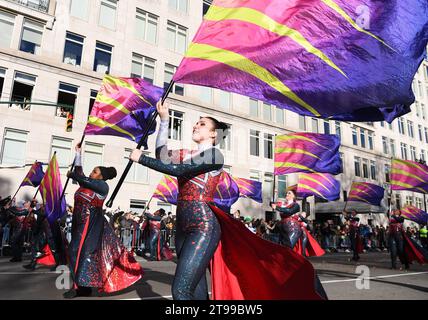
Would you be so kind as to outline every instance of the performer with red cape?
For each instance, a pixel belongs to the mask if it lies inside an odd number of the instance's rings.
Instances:
[[[317,256],[321,256],[325,254],[325,252],[319,244],[311,234],[308,228],[309,222],[307,219],[307,212],[303,212],[298,215],[299,221],[302,234],[295,246],[294,251],[306,257]]]
[[[363,251],[364,246],[363,241],[360,234],[359,222],[359,218],[355,216],[358,214],[355,210],[351,212],[351,216],[346,215],[346,211],[344,211],[345,217],[349,226],[349,234],[351,245],[351,249],[353,253],[353,257],[349,260],[352,260],[356,262],[360,259],[359,253],[362,253]]]
[[[130,157],[133,161],[158,171],[178,178],[179,191],[177,204],[176,245],[178,259],[176,271],[171,291],[175,300],[208,300],[207,283],[205,277],[206,271],[211,262],[213,299],[322,299],[315,289],[315,273],[311,263],[290,249],[269,242],[251,233],[240,221],[236,221],[214,205],[214,196],[223,166],[223,154],[214,146],[220,142],[220,130],[225,131],[226,125],[210,117],[201,117],[193,128],[192,140],[199,146],[197,151],[183,150],[171,151],[167,148],[169,116],[168,107],[158,102],[157,107],[161,120],[156,146],[156,159],[145,156],[138,148],[132,152]]]
[[[139,280],[143,276],[143,271],[140,265],[135,259],[132,253],[126,250],[103,215],[103,205],[109,190],[106,180],[113,179],[116,175],[116,170],[112,167],[108,168],[99,166],[94,168],[88,178],[84,175],[81,163],[81,149],[79,144],[76,148],[75,171],[67,173],[67,176],[78,182],[80,187],[75,194],[75,198],[72,225],[72,237],[69,247],[70,271],[74,281],[74,288],[64,294],[64,298],[71,298],[90,295],[92,288],[97,288],[101,292],[114,292],[127,288]]]
[[[149,233],[149,237],[148,241],[150,250],[150,260],[155,261],[167,260],[171,260],[173,256],[171,251],[167,245],[161,233],[161,222],[162,218],[165,214],[165,209],[158,209],[154,214],[146,213],[147,222],[145,225],[145,229],[148,228]],[[143,234],[144,232],[147,230],[143,230]]]

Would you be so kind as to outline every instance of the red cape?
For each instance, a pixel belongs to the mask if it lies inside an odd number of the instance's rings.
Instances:
[[[315,270],[309,261],[289,248],[265,240],[252,233],[239,221],[232,218],[215,206],[210,206],[215,214],[221,226],[221,239],[211,262],[212,288],[212,296],[214,300],[318,300],[322,299],[315,289]]]
[[[44,254],[43,256],[37,259],[36,260],[37,264],[43,265],[46,266],[52,266],[56,265],[56,261],[55,260],[52,252],[48,244],[46,244],[42,250]]]
[[[325,252],[319,244],[307,230],[306,228],[305,228],[301,231],[306,232],[308,240],[307,246],[306,249],[306,256],[308,257],[317,256],[321,256],[325,254]],[[303,255],[302,248],[302,241],[303,240],[299,239],[296,245],[293,249],[293,251],[299,253],[297,254]]]
[[[405,233],[406,232],[403,232],[404,242],[404,248],[406,256],[406,257],[409,263],[416,261],[421,264],[423,264],[428,263],[428,259],[424,256],[422,252],[417,249],[417,248]]]

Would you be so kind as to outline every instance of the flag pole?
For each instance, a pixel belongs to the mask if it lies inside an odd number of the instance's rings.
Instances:
[[[110,208],[112,207],[114,199],[115,199],[134,161],[130,160],[129,160],[127,165],[114,190],[109,200],[107,201],[106,206]],[[153,114],[149,121],[149,123],[146,127],[142,136],[136,148],[136,149],[140,149],[147,138],[149,132],[151,128],[155,123],[155,122],[158,115],[157,109]],[[166,91],[164,91],[161,101],[162,105],[164,103],[169,93],[172,89],[175,83],[173,80],[171,80]]]

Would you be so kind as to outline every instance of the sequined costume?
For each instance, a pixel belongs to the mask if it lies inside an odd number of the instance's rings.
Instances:
[[[294,248],[299,239],[302,235],[302,230],[301,230],[298,216],[294,215],[300,211],[300,205],[294,201],[289,203],[284,206],[277,206],[275,210],[279,211],[281,217],[280,232],[280,238],[281,244],[285,245],[292,249]]]
[[[25,235],[31,227],[34,222],[34,218],[31,217],[28,210],[24,209],[19,209],[15,207],[8,208],[8,213],[11,218],[8,224],[12,227],[11,234],[11,239],[10,239],[12,255],[13,257],[11,261],[14,262],[18,262],[22,260],[22,255]]]
[[[149,242],[148,240],[150,251],[150,255],[151,259],[159,261],[163,259],[168,260],[172,260],[172,251],[168,247],[161,233],[161,217],[153,214],[147,213],[146,215],[148,222],[145,226],[149,228]]]
[[[178,259],[176,271],[172,287],[173,298],[177,300],[208,299],[208,292],[205,276],[207,268],[211,265],[213,299],[250,299],[254,297],[265,299],[283,299],[293,297],[312,299],[322,299],[313,287],[314,271],[310,263],[288,249],[271,243],[254,235],[239,221],[235,220],[215,206],[213,196],[217,187],[223,163],[223,156],[218,149],[210,145],[200,145],[197,151],[182,150],[172,151],[167,149],[166,144],[168,137],[168,121],[161,121],[156,147],[157,160],[141,154],[139,163],[155,170],[178,178],[178,195],[176,225],[176,247]],[[272,269],[265,264],[260,268],[260,262],[254,251],[247,252],[246,259],[238,256],[245,253],[238,244],[240,241],[253,247],[263,247],[267,251],[259,254],[271,255],[270,245],[274,245],[277,250],[274,257],[265,259],[276,266]],[[260,282],[252,280],[257,277],[253,268],[258,268],[258,273],[264,273]],[[265,285],[264,276],[268,277],[271,284]],[[289,257],[294,263],[283,264]],[[230,228],[234,229],[233,234],[228,232]]]
[[[359,218],[357,217],[346,217],[348,218],[344,218],[349,221],[349,234],[351,245],[351,249],[353,253],[353,255],[352,260],[357,261],[360,259],[359,253],[362,253],[364,245],[363,246],[363,241],[360,234],[359,222]]]
[[[81,165],[80,154],[76,154],[76,170],[69,176],[79,183],[80,187],[76,192],[74,198],[74,208],[72,222],[72,237],[69,247],[70,270],[76,287],[92,287],[104,292],[112,292],[121,290],[130,286],[139,280],[143,274],[143,270],[132,254],[125,249],[103,215],[102,207],[109,190],[107,183],[102,180],[96,180],[84,176]]]
[[[299,215],[298,215],[300,227],[302,232],[302,235],[293,249],[296,252],[306,257],[315,256],[321,256],[325,254],[325,252],[319,244],[311,234],[307,228],[309,221],[305,218]]]

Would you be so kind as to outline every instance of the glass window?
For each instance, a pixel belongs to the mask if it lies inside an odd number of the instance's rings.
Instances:
[[[262,186],[263,199],[269,199],[268,201],[272,200],[273,190],[274,175],[271,173],[265,173],[264,178],[264,180]]]
[[[286,197],[287,181],[287,176],[285,175],[279,175],[278,178],[278,198],[284,198]]]
[[[423,203],[422,198],[417,197],[416,200],[416,207],[420,209],[424,210],[423,206],[422,205]]]
[[[31,101],[33,89],[36,81],[36,77],[31,75],[25,74],[20,72],[16,72],[15,75],[12,93],[11,100],[12,101],[20,102],[15,104],[10,104],[8,107],[18,109],[27,110],[27,111],[31,109],[31,105],[24,102]]]
[[[126,182],[141,183],[148,183],[148,168],[144,166],[138,165],[137,163],[133,163],[129,172],[125,180]],[[125,154],[123,160],[123,168],[124,170],[129,161],[129,156],[132,151],[132,149],[125,149]],[[147,153],[144,154],[148,155]]]
[[[425,127],[424,129],[425,137],[425,142],[428,143],[428,128]]]
[[[411,158],[412,161],[416,161],[417,159],[416,148],[414,146],[410,146],[410,150]]]
[[[115,0],[102,0],[101,2],[99,20],[99,25],[114,30],[116,25],[116,17],[117,1]]]
[[[2,93],[4,82],[5,74],[6,70],[4,69],[0,69],[0,98],[1,100]]]
[[[261,155],[260,154],[260,132],[255,130],[250,130],[250,155],[257,156]]]
[[[203,0],[203,10],[202,14],[203,16],[207,13],[209,9],[211,4],[212,4],[212,0]]]
[[[413,122],[408,120],[407,119],[408,130],[408,134],[411,138],[415,138],[414,137]]]
[[[137,8],[136,17],[136,26],[135,33],[137,38],[148,42],[153,44],[157,44],[157,37],[158,21],[159,17],[143,10]]]
[[[250,98],[249,101],[249,112],[250,116],[257,117],[259,117],[259,107],[258,100],[257,100]]]
[[[98,93],[99,92],[95,90],[91,90],[90,94],[89,107],[89,115],[91,111],[96,99]]]
[[[398,121],[398,123],[399,133],[404,135],[405,133],[404,120],[403,118],[399,118]]]
[[[168,21],[167,28],[167,47],[169,50],[184,54],[187,47],[187,28],[181,26],[177,24],[170,21]]]
[[[84,41],[84,37],[68,32],[66,34],[66,38],[64,52],[63,62],[67,64],[70,64],[76,66],[80,66],[81,64],[82,54]]]
[[[385,127],[385,121],[381,121],[380,123],[381,127]]]
[[[227,109],[231,108],[230,107],[231,94],[228,92],[222,90],[218,90],[219,104],[222,108]]]
[[[395,144],[395,140],[391,139],[390,140],[390,148],[391,154],[394,158],[396,154]]]
[[[382,138],[383,153],[387,155],[389,153],[388,144],[388,138],[384,136]]]
[[[2,156],[1,163],[4,164],[21,166],[25,165],[26,155],[26,144],[27,140],[28,132],[18,130],[10,129],[5,129],[5,135],[4,133]]]
[[[182,125],[184,114],[180,112],[174,110],[170,110],[169,113],[170,117],[169,122],[169,135],[168,137],[169,139],[181,141],[182,139]]]
[[[114,48],[110,45],[101,43],[97,41],[96,44],[96,48],[94,62],[93,71],[108,74],[110,73],[110,68],[112,53],[112,48]]]
[[[355,175],[356,176],[360,177],[361,175],[361,158],[357,157],[354,157],[354,161]]]
[[[426,162],[426,154],[425,150],[421,149],[420,154],[420,158],[421,160]]]
[[[285,110],[278,107],[275,107],[276,114],[275,115],[275,119],[276,123],[283,125],[285,122]]]
[[[56,152],[56,156],[60,170],[61,174],[65,174],[67,171],[69,166],[72,161],[72,141],[73,140],[64,138],[58,137],[52,137],[52,141],[50,159],[53,155],[55,151]]]
[[[390,165],[386,164],[384,165],[385,175],[385,180],[386,182],[390,182]]]
[[[224,137],[224,139],[220,139],[219,148],[225,150],[230,151],[231,149],[231,125],[227,124],[227,129],[225,129],[222,133],[221,130],[218,130],[218,135],[220,135],[220,137]]]
[[[131,77],[142,78],[148,82],[152,84],[153,84],[154,80],[155,70],[155,64],[156,60],[134,53],[133,54],[132,58]]]
[[[299,115],[299,129],[303,131],[304,131],[308,130],[306,128],[306,120],[305,116]]]
[[[339,135],[339,139],[341,139],[341,123],[339,121],[335,121],[335,132],[338,137]]]
[[[148,201],[147,200],[131,199],[130,200],[130,211],[134,212],[138,214],[142,214],[144,211],[146,207]],[[158,205],[159,207],[159,203],[158,201]],[[127,178],[129,175],[128,173],[128,175]]]
[[[324,128],[324,134],[330,134],[330,122],[328,120],[324,120],[323,122]]]
[[[177,67],[174,66],[169,64],[165,64],[164,83],[164,89],[167,90],[170,83],[176,71]],[[184,96],[184,88],[183,86],[178,84],[174,84],[173,89],[172,87],[172,92],[178,95]]]
[[[373,150],[374,148],[374,139],[373,137],[374,133],[370,131],[368,131],[368,146],[370,150]]]
[[[57,103],[62,106],[57,107],[56,112],[56,116],[66,118],[68,114],[69,113],[74,114],[74,112],[75,102],[77,97],[78,87],[73,85],[62,83],[59,84],[59,89]]]
[[[425,120],[426,118],[426,113],[425,106],[422,102],[421,107],[422,118]]]
[[[421,112],[420,111],[420,106],[418,102],[416,101],[415,100],[416,113],[417,117],[420,117]]]
[[[255,170],[250,170],[250,177],[249,179],[253,181],[256,181],[261,182],[261,176],[259,171]]]
[[[213,89],[209,87],[201,86],[199,86],[199,96],[200,100],[208,104],[212,104],[213,96]]]
[[[403,160],[408,160],[407,145],[403,143],[400,143],[401,151],[401,156]]]
[[[4,47],[9,48],[11,44],[11,42],[13,31],[15,20],[15,16],[11,14],[4,12],[0,11],[0,35],[1,33],[0,40],[0,47]]]
[[[273,135],[271,134],[264,133],[264,157],[268,159],[273,159]]]
[[[71,0],[70,15],[81,19],[86,20],[88,19],[89,0]]]
[[[411,196],[406,196],[406,206],[412,206],[413,204],[413,197]]]
[[[366,140],[365,129],[361,128],[360,129],[360,140],[361,146],[362,148],[366,148]]]
[[[422,125],[418,125],[418,129],[419,139],[422,143],[423,141],[423,130]]]
[[[175,10],[180,11],[184,13],[187,13],[188,4],[188,0],[168,0],[169,7]]]
[[[374,161],[370,161],[370,170],[371,178],[372,180],[376,180],[376,162]]]
[[[363,177],[365,178],[369,178],[368,165],[368,161],[367,159],[363,159]]]
[[[358,141],[357,130],[354,126],[352,129],[352,135],[353,145],[357,146],[358,145]]]
[[[90,142],[86,142],[85,145],[83,159],[83,169],[86,176],[90,176],[89,175],[92,171],[94,167],[101,166],[103,165],[103,145]]]
[[[264,102],[263,103],[263,119],[267,121],[272,121],[272,107],[271,105]]]
[[[43,25],[31,21],[24,18],[24,24],[21,38],[20,49],[22,51],[34,54],[39,54],[41,45],[43,30]]]

